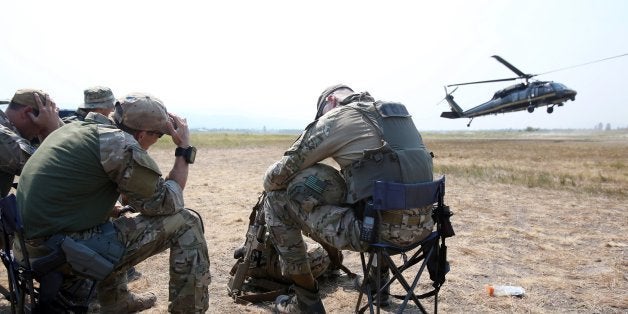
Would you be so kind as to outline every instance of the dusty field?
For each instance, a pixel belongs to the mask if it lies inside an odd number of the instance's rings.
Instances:
[[[628,138],[582,140],[577,138],[485,139],[448,138],[423,136],[427,144],[436,155],[436,171],[447,175],[447,202],[455,213],[452,220],[457,235],[448,240],[451,269],[440,295],[439,310],[445,313],[523,312],[530,313],[628,313],[627,205],[628,173]],[[185,193],[186,205],[200,212],[204,218],[213,278],[210,287],[210,313],[269,312],[270,304],[246,306],[235,304],[226,292],[228,273],[234,262],[232,255],[233,249],[242,243],[247,224],[247,217],[261,190],[262,176],[268,165],[279,158],[289,143],[267,147],[240,147],[224,149],[200,148]],[[167,310],[168,254],[164,252],[136,266],[145,276],[132,285],[133,289],[147,289],[158,294],[158,306],[146,313],[163,313]],[[323,301],[329,313],[352,313],[358,296],[349,278],[343,277],[322,283]],[[524,298],[500,298],[486,296],[484,284],[509,284],[523,286],[527,292]],[[163,169],[169,169],[173,160],[172,149],[156,149],[151,152]],[[360,272],[358,254],[345,251],[345,264],[355,272]],[[523,180],[516,174],[527,173]],[[8,310],[4,301],[0,310]],[[417,312],[411,306],[408,312]]]

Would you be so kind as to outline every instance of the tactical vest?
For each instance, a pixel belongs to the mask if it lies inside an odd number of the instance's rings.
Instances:
[[[399,103],[383,102],[352,103],[345,105],[360,112],[379,134],[384,141],[383,145],[378,148],[364,151],[361,159],[341,170],[347,185],[347,202],[351,204],[372,196],[373,183],[378,180],[407,183],[431,181],[433,179],[432,158],[422,141],[421,137],[404,105]]]

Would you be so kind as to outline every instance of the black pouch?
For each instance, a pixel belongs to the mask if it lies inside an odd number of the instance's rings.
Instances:
[[[430,278],[435,284],[440,286],[445,282],[445,278],[446,274],[450,271],[450,266],[447,260],[447,246],[439,244],[438,239],[435,239],[431,245],[423,247],[423,253],[427,254],[429,250],[433,247],[432,253],[427,262],[427,267],[429,274]]]
[[[63,242],[61,246],[67,257],[67,261],[70,265],[73,271],[83,276],[97,280],[102,280],[113,271],[114,264],[98,254],[98,253],[86,246],[73,240],[72,238],[67,237]]]
[[[101,232],[85,240],[75,240],[69,237],[65,238],[61,245],[62,249],[65,253],[67,261],[73,270],[79,274],[95,280],[102,280],[111,273],[122,257],[125,251],[125,246],[118,240],[112,223],[109,222],[101,225]]]
[[[61,266],[66,262],[66,258],[64,253],[61,248],[61,244],[66,236],[60,235],[55,235],[46,240],[45,245],[47,247],[52,251],[49,254],[35,259],[31,262],[31,267],[34,272],[40,276],[43,276],[51,272]]]
[[[126,247],[118,239],[113,223],[109,222],[100,225],[101,233],[98,233],[85,240],[79,240],[77,241],[93,250],[106,259],[114,264],[118,263],[124,254]]]

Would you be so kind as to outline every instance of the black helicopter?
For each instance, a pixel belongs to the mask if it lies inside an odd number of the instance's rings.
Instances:
[[[552,113],[555,106],[562,106],[566,100],[574,100],[577,92],[560,83],[548,81],[535,81],[529,82],[529,79],[539,74],[526,74],[521,71],[499,56],[493,55],[492,57],[513,71],[518,77],[453,84],[445,86],[445,98],[453,111],[447,112],[442,112],[441,117],[450,119],[463,118],[470,118],[468,125],[469,127],[474,117],[494,114],[520,111],[526,109],[531,113],[538,107],[543,106],[547,106],[547,112]],[[464,111],[461,108],[454,100],[452,94],[455,90],[451,92],[447,92],[447,87],[475,84],[506,81],[516,80],[524,78],[525,82],[509,86],[496,92],[492,99],[471,109]]]

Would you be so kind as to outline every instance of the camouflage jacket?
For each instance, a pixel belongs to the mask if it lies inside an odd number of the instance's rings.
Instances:
[[[15,127],[11,123],[4,112],[0,111],[0,197],[6,196],[10,190],[13,182],[16,175],[20,175],[22,169],[26,162],[34,152],[35,148],[29,140],[23,138]]]
[[[374,102],[371,96],[365,93],[349,96],[357,100],[333,109],[309,125],[301,136],[285,154],[283,158],[268,169],[264,181],[265,191],[284,189],[296,173],[328,157],[332,158],[340,165],[347,187],[347,195],[346,202],[352,204],[370,196],[372,192],[372,182],[379,180],[402,182],[423,182],[432,180],[432,160],[408,112],[402,104],[389,102]]]
[[[85,121],[70,123],[49,135],[23,168],[17,192],[18,205],[23,218],[27,238],[38,238],[60,233],[69,233],[82,231],[93,227],[107,220],[111,213],[115,203],[121,193],[125,195],[129,204],[145,215],[168,215],[180,211],[184,207],[182,189],[175,181],[163,179],[156,163],[131,135],[117,128],[103,115],[92,112],[87,115]]]
[[[284,153],[284,157],[269,168],[264,179],[264,187],[266,191],[284,189],[295,174],[301,170],[327,158],[331,157],[343,168],[362,158],[364,150],[380,148],[383,144],[383,139],[379,134],[375,127],[365,120],[362,114],[349,106],[340,106],[328,112],[317,120],[311,123],[289,150]],[[372,101],[374,99],[366,99]]]

